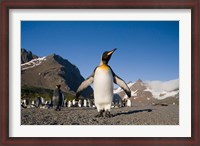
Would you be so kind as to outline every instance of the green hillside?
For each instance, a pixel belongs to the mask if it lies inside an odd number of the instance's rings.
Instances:
[[[34,100],[35,98],[35,97],[39,96],[44,98],[46,100],[50,100],[52,98],[53,94],[53,90],[49,89],[42,88],[38,87],[24,86],[22,86],[21,89],[21,98],[24,99]],[[65,97],[65,99],[70,100],[74,99],[76,97],[70,93],[63,92]]]

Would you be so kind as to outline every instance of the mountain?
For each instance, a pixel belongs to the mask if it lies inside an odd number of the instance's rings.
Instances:
[[[131,99],[132,103],[138,104],[136,103],[146,103],[151,104],[162,103],[171,104],[175,103],[178,104],[179,98],[179,81],[178,79],[165,82],[157,81],[150,81],[144,82],[140,79],[137,80],[137,81],[133,83],[131,82],[128,83],[128,85],[131,91]],[[114,90],[115,98],[119,98],[120,97],[122,99],[127,98],[127,97],[124,91],[119,87],[120,88],[118,88]]]
[[[21,49],[21,64],[31,61],[33,59],[39,58],[38,57],[38,56],[31,53],[33,52],[29,51],[28,51],[24,49]]]
[[[31,60],[27,62],[21,64],[21,85],[24,86],[30,86],[43,88],[50,89],[55,89],[55,88],[57,84],[61,84],[61,89],[65,92],[70,92],[74,95],[77,89],[84,79],[81,75],[79,69],[74,65],[67,60],[62,58],[61,56],[54,54],[53,54],[46,57],[39,57]],[[81,94],[85,97],[91,98],[93,91],[91,87],[89,87]],[[28,51],[23,51],[26,52]]]
[[[146,91],[150,91],[155,98],[160,100],[164,99],[168,97],[173,97],[177,95],[178,93],[179,95],[179,80],[177,79],[173,80],[167,81],[164,82],[158,81],[148,81],[145,83],[147,88]]]

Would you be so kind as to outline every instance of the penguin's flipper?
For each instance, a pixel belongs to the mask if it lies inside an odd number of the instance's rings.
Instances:
[[[122,79],[115,74],[113,75],[114,79],[114,83],[118,85],[124,90],[128,97],[131,97],[131,92],[129,88],[123,79]]]
[[[89,85],[93,83],[94,79],[94,74],[90,75],[85,81],[83,81],[79,87],[76,92],[76,98],[78,98],[83,90],[86,89]]]

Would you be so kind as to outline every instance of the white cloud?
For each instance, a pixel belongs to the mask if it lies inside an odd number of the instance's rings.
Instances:
[[[158,92],[161,91],[172,91],[179,88],[179,79],[173,79],[175,80],[163,81],[146,81],[145,83],[147,86],[148,87],[153,90]]]

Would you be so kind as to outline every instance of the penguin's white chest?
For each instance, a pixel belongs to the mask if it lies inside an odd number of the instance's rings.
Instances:
[[[109,109],[113,99],[113,76],[112,72],[109,67],[105,65],[105,66],[98,67],[95,72],[93,86],[94,84],[94,93],[95,105],[98,107],[96,108],[105,109]]]

